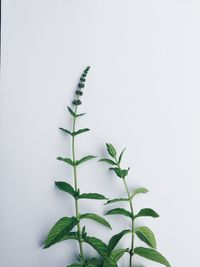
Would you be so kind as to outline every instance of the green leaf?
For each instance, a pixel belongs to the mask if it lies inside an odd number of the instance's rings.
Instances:
[[[148,189],[141,187],[142,188],[138,188],[132,193],[131,198],[132,198],[137,195],[142,193],[143,194],[148,192]]]
[[[100,260],[96,258],[92,258],[92,259],[87,260],[89,259],[87,259],[85,264],[84,267],[102,267],[102,261],[100,261]]]
[[[58,221],[56,223],[52,228],[49,233],[45,242],[44,248],[47,248],[53,245],[58,242],[72,230],[75,225],[77,225],[78,221],[75,217],[70,217],[72,218],[67,217],[63,217]]]
[[[117,163],[112,160],[104,158],[102,159],[100,159],[99,162],[103,162],[107,163],[111,165],[117,165]]]
[[[128,249],[119,249],[117,250],[116,250],[112,252],[111,252],[110,256],[113,260],[117,262],[124,254],[125,253],[129,251]]]
[[[135,233],[141,241],[145,242],[146,244],[155,249],[156,249],[156,240],[153,232],[147,227],[142,226],[144,227],[139,227],[135,229]]]
[[[79,113],[81,114],[76,114],[76,117],[79,117],[85,115],[87,113]]]
[[[125,147],[120,154],[118,162],[118,164],[120,164],[122,159],[123,154],[126,149]]]
[[[119,233],[113,236],[110,240],[108,244],[107,253],[109,256],[110,254],[118,243],[123,236],[128,233],[132,233],[131,232],[130,230],[124,230]]]
[[[104,195],[96,193],[84,193],[78,196],[80,197],[78,198],[83,199],[92,199],[101,200],[105,200],[106,198]]]
[[[72,136],[73,134],[72,135],[71,131],[68,130],[60,127],[59,129],[68,134]]]
[[[70,232],[68,233],[67,233],[64,235],[63,236],[59,241],[60,242],[67,240],[77,240],[78,242],[78,233],[76,232]]]
[[[107,149],[107,150],[111,157],[112,156],[114,159],[116,156],[116,151],[113,145],[111,144],[106,143]]]
[[[137,215],[136,214],[134,218],[148,216],[146,217],[151,217],[156,218],[160,216],[152,209],[150,208],[143,208],[145,209],[141,209]]]
[[[81,129],[72,133],[73,136],[75,136],[82,133],[89,131],[91,130],[87,128],[83,128],[85,129]]]
[[[171,267],[169,263],[165,257],[160,254],[160,253],[153,249],[141,247],[138,247],[134,249],[134,253],[140,256],[145,258],[156,262],[164,265],[167,267]]]
[[[80,215],[80,219],[90,219],[95,221],[111,229],[112,229],[111,226],[107,220],[106,220],[102,217],[96,214],[90,213],[85,213],[87,214],[82,214]]]
[[[116,262],[116,261],[109,257],[107,257],[104,262],[103,267],[118,267],[118,266]]]
[[[105,203],[106,204],[104,205],[118,202],[129,201],[129,199],[127,198],[116,198],[114,199],[109,200]]]
[[[88,243],[91,246],[103,257],[106,257],[107,253],[107,246],[104,242],[99,239],[95,237],[92,237],[86,236],[86,239],[85,237],[84,242]]]
[[[118,167],[114,167],[116,168],[110,168],[110,170],[113,170],[117,176],[121,178],[125,178],[127,176],[130,169],[131,168],[126,169],[122,169]]]
[[[74,166],[75,165],[73,161],[69,158],[67,158],[57,157],[57,160],[62,161],[72,166]]]
[[[87,155],[89,156],[86,156],[82,158],[81,159],[76,161],[76,164],[77,166],[89,160],[96,158],[96,156],[91,155]]]
[[[69,107],[67,107],[70,114],[74,117],[76,116],[73,110],[68,106]]]
[[[106,215],[122,215],[127,217],[132,218],[132,216],[131,212],[128,211],[122,208],[117,208],[107,211]]]
[[[73,187],[69,184],[65,182],[61,181],[57,181],[59,182],[55,182],[56,187],[63,191],[68,193],[74,197],[76,197],[77,194]]]

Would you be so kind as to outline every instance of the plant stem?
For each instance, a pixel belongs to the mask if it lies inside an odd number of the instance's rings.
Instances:
[[[132,201],[131,197],[126,180],[125,178],[122,178],[123,180],[129,201],[130,208],[132,216],[131,225],[131,230],[132,234],[131,241],[131,247],[129,252],[130,256],[129,263],[129,267],[132,267],[133,259],[134,242],[134,214]],[[118,168],[121,168],[119,163],[118,162],[117,158],[115,156],[116,165],[117,163]]]
[[[81,263],[84,264],[85,262],[83,251],[82,242],[81,226],[79,220],[80,222],[79,208],[78,204],[78,200],[79,199],[75,198],[75,202],[76,218],[78,221],[77,228],[78,232],[78,236],[79,240],[78,239],[79,244],[80,254],[81,259]],[[73,166],[74,184],[75,189],[76,193],[78,191],[77,176],[77,170],[76,165]],[[74,163],[76,162],[75,151],[75,136],[72,136],[72,158]],[[76,124],[76,117],[75,115],[73,119],[72,132],[75,132]],[[76,116],[77,113],[77,106],[76,105],[74,112]],[[77,98],[78,100],[78,97]]]
[[[134,248],[134,214],[132,201],[131,197],[126,181],[125,177],[123,180],[125,186],[129,201],[131,211],[132,217],[132,230],[131,228],[132,232],[131,244],[130,255],[129,266],[132,267],[133,252]]]

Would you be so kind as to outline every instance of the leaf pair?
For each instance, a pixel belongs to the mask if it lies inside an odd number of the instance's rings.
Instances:
[[[86,128],[81,129],[77,131],[72,132],[68,130],[63,128],[59,128],[59,129],[68,134],[72,136],[75,136],[80,134],[83,133],[90,131],[90,129]]]
[[[73,161],[73,160],[69,158],[57,157],[57,160],[62,161],[74,167],[75,166],[77,166],[89,160],[96,158],[96,156],[90,155],[84,157],[79,160]]]
[[[80,190],[76,191],[75,190],[70,184],[63,181],[57,181],[59,182],[55,182],[56,187],[60,189],[60,190],[65,192],[68,193],[75,198],[80,199],[93,199],[100,200],[104,200],[107,198],[103,195],[98,193],[86,193],[80,194]]]

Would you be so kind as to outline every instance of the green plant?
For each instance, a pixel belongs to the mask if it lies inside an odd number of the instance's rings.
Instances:
[[[108,154],[109,154],[110,158],[104,158],[100,160],[112,166],[109,169],[115,173],[115,175],[121,179],[124,185],[127,196],[122,198],[118,198],[112,199],[107,201],[106,204],[110,204],[120,202],[125,202],[129,203],[130,211],[120,207],[112,209],[107,211],[106,215],[121,215],[126,217],[130,219],[131,223],[131,229],[123,230],[119,235],[118,242],[125,234],[130,234],[131,236],[130,246],[128,250],[129,255],[129,266],[132,267],[133,265],[133,258],[134,254],[138,255],[147,259],[157,262],[166,266],[166,267],[170,267],[170,265],[166,258],[159,253],[156,249],[156,240],[154,235],[152,231],[146,226],[138,227],[135,226],[135,221],[137,218],[146,216],[156,218],[160,216],[151,208],[147,208],[141,209],[136,215],[133,208],[133,200],[136,195],[141,194],[147,193],[149,191],[145,188],[137,188],[134,192],[130,192],[129,188],[127,184],[126,178],[129,172],[129,168],[125,169],[121,167],[121,163],[123,155],[125,148],[118,157],[116,150],[112,144],[106,144]],[[150,247],[135,247],[134,243],[135,236],[136,236],[147,245]]]
[[[62,181],[56,181],[55,184],[57,188],[72,196],[74,198],[75,210],[75,215],[71,217],[63,217],[57,221],[50,231],[45,241],[44,248],[48,248],[57,243],[66,240],[72,239],[78,241],[79,247],[79,262],[73,264],[69,267],[87,266],[88,267],[101,266],[102,262],[98,258],[86,259],[83,249],[83,242],[87,243],[97,250],[102,257],[105,258],[107,251],[107,245],[97,238],[88,236],[86,231],[86,227],[81,225],[81,220],[89,219],[101,224],[109,228],[111,228],[110,224],[102,217],[96,214],[91,213],[81,214],[79,210],[79,201],[82,199],[105,200],[107,198],[103,195],[98,193],[81,193],[81,192],[78,186],[78,177],[77,168],[82,164],[96,157],[92,155],[85,156],[78,160],[76,159],[75,142],[76,137],[81,134],[89,131],[89,129],[87,128],[77,130],[76,127],[77,119],[83,116],[86,113],[78,113],[78,106],[82,104],[80,99],[83,94],[82,88],[84,88],[87,75],[90,68],[91,67],[87,67],[81,76],[77,89],[75,93],[75,98],[72,103],[73,104],[73,108],[68,107],[68,110],[72,118],[72,131],[60,127],[60,130],[71,137],[71,157],[58,157],[57,160],[61,161],[71,166],[73,171],[73,175],[74,187],[69,183]],[[76,228],[76,231],[73,229]]]

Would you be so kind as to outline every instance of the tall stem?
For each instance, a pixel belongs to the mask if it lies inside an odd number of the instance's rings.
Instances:
[[[78,239],[79,244],[80,254],[81,259],[81,263],[84,264],[85,262],[83,251],[82,242],[81,230],[81,226],[79,221],[80,221],[79,209],[78,200],[79,199],[75,198],[75,204],[76,218],[78,221],[77,228],[78,232],[78,236],[79,240]],[[77,176],[77,169],[75,164],[73,167],[74,185],[76,193],[78,191]],[[75,136],[72,136],[72,157],[74,163],[76,161],[75,152]],[[76,126],[76,122],[77,106],[76,106],[74,111],[75,115],[73,118],[72,132],[75,132]],[[78,100],[78,97],[77,98]]]
[[[129,252],[130,256],[129,261],[129,267],[132,267],[133,259],[134,243],[134,214],[132,201],[131,197],[126,180],[127,179],[123,178],[123,183],[124,183],[128,198],[131,212],[132,216],[131,225],[131,230],[132,234],[131,239],[131,247]],[[115,156],[116,165],[117,163],[118,168],[121,168],[119,163],[118,162],[117,158]]]
[[[134,214],[132,201],[131,197],[126,181],[125,177],[123,180],[126,190],[128,196],[129,202],[130,207],[132,216],[132,226],[131,231],[132,229],[131,245],[130,253],[129,266],[132,267],[133,256],[134,244]]]

